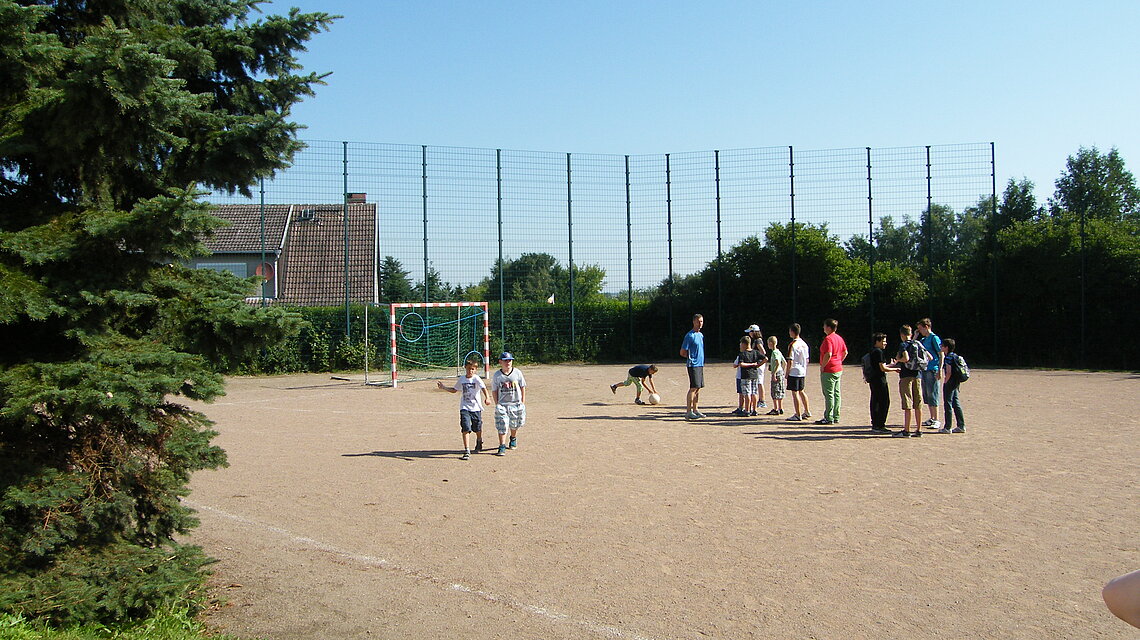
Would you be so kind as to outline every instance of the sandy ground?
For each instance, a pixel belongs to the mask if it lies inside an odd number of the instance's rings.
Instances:
[[[329,380],[327,375],[232,379],[227,398],[203,408],[216,422],[231,467],[194,476],[190,501],[203,521],[190,539],[216,558],[214,588],[224,603],[207,617],[212,627],[245,637],[293,638],[1026,638],[1138,638],[1140,633],[1110,615],[1098,595],[1108,578],[1140,567],[1140,428],[1135,412],[1140,386],[1137,374],[980,370],[962,387],[969,433],[903,439],[874,435],[868,430],[867,391],[855,366],[844,376],[844,412],[839,426],[798,425],[775,417],[736,418],[731,365],[708,366],[701,406],[711,417],[694,423],[682,420],[686,379],[682,365],[665,365],[656,379],[665,401],[657,407],[634,406],[632,386],[612,395],[607,384],[624,379],[627,366],[520,365],[528,379],[528,424],[520,433],[520,448],[501,458],[485,452],[460,461],[456,398],[423,381],[391,390]],[[815,416],[823,412],[815,370],[807,378]],[[892,425],[902,421],[897,392],[892,397]]]

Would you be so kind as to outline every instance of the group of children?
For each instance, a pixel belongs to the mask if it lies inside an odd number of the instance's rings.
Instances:
[[[453,386],[447,386],[441,381],[437,381],[438,389],[454,393],[461,393],[460,404],[460,424],[464,450],[461,459],[467,460],[471,457],[470,437],[473,432],[476,438],[474,451],[479,453],[483,449],[482,428],[482,407],[495,402],[495,425],[498,436],[498,447],[495,455],[503,456],[508,449],[518,448],[517,432],[526,422],[525,396],[526,392],[526,383],[522,372],[513,366],[514,356],[506,351],[499,355],[500,368],[493,376],[490,397],[486,385],[476,372],[479,363],[473,360],[467,360],[464,365],[464,375],[458,377]]]
[[[899,389],[904,418],[903,429],[890,435],[897,437],[922,437],[921,427],[926,426],[943,433],[964,433],[966,428],[960,397],[960,386],[970,375],[965,359],[957,354],[955,339],[942,340],[933,332],[930,318],[919,320],[917,336],[910,325],[903,325],[899,330],[900,342],[897,352],[890,358],[886,355],[887,337],[884,333],[873,333],[871,350],[863,359],[863,375],[870,388],[870,412],[873,432],[892,433],[885,425],[890,406],[890,394],[887,382],[887,373],[899,374]],[[938,418],[939,403],[943,404],[946,423],[942,424]],[[921,409],[925,405],[930,416],[925,422],[921,418]]]
[[[757,416],[760,408],[767,408],[764,389],[764,370],[769,372],[769,386],[773,406],[765,415],[783,415],[783,408],[788,370],[787,360],[778,348],[779,342],[777,336],[768,336],[766,343],[758,326],[753,323],[745,332],[739,343],[740,351],[733,364],[736,371],[736,388],[738,396],[738,408],[731,413],[736,416]],[[647,389],[652,393],[657,394],[652,377],[658,370],[657,365],[644,364],[629,368],[627,380],[609,385],[611,392],[616,393],[616,387],[635,386],[635,403],[641,405],[646,403],[641,399],[643,389]]]
[[[881,332],[872,335],[872,349],[863,359],[864,380],[870,385],[871,430],[877,433],[889,433],[896,437],[920,437],[923,425],[944,433],[964,433],[966,428],[960,397],[960,385],[969,378],[969,368],[964,359],[955,352],[956,345],[953,339],[942,340],[933,332],[930,318],[919,320],[917,333],[909,324],[901,326],[899,349],[893,357],[886,356],[887,336]],[[750,325],[739,342],[739,353],[733,364],[736,374],[738,406],[731,414],[738,416],[757,416],[760,408],[766,408],[763,369],[768,369],[773,407],[766,415],[782,415],[785,392],[792,391],[796,412],[788,420],[801,421],[811,417],[804,386],[809,350],[800,336],[800,326],[792,323],[789,327],[788,359],[780,351],[777,336],[769,336],[765,345],[758,325]],[[620,386],[636,385],[635,404],[645,404],[641,399],[643,387],[656,394],[651,376],[659,369],[654,365],[639,365],[629,369],[627,380],[609,386],[613,393]],[[891,432],[886,425],[890,402],[887,373],[898,373],[905,425],[901,431]],[[944,403],[945,425],[938,420],[938,407]],[[925,403],[930,417],[922,422],[921,409]]]

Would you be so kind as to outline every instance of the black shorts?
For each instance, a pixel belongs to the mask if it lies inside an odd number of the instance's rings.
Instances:
[[[787,391],[803,391],[805,386],[805,377],[799,377],[789,376],[787,380]]]
[[[482,412],[460,409],[460,425],[462,433],[481,433],[482,427]]]
[[[689,389],[698,389],[703,388],[704,384],[703,375],[703,366],[698,367],[689,367],[687,368],[689,379]]]

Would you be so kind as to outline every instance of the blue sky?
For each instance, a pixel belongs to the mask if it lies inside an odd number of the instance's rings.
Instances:
[[[277,0],[265,11],[283,12],[291,6],[345,16],[310,42],[302,60],[307,70],[332,73],[316,95],[294,109],[294,119],[308,127],[302,138],[591,153],[640,154],[795,145],[797,149],[875,148],[995,141],[999,192],[1010,177],[1033,179],[1041,202],[1050,195],[1067,158],[1081,146],[1117,147],[1135,175],[1140,171],[1140,3],[1133,0],[1077,2],[1040,1],[890,2],[787,1],[783,2],[567,1],[451,1]]]

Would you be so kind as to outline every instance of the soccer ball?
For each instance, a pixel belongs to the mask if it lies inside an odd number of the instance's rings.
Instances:
[[[660,403],[661,399],[659,395],[655,393],[648,394],[648,403],[652,405],[656,405]]]

